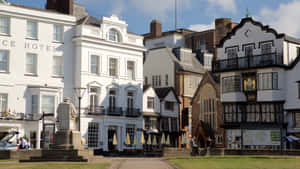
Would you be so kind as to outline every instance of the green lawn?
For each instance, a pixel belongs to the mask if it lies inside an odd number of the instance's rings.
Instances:
[[[0,169],[107,169],[109,165],[110,164],[97,164],[79,163],[18,163],[14,164],[10,163],[11,164],[0,164]]]
[[[168,160],[180,169],[300,169],[300,158],[292,157],[238,157],[202,157],[198,158],[188,158],[170,159]]]

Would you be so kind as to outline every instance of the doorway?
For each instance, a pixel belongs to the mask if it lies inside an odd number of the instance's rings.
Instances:
[[[116,150],[117,145],[114,145],[114,136],[116,137],[117,141],[118,141],[116,129],[116,127],[109,127],[108,130],[108,151],[112,151]]]

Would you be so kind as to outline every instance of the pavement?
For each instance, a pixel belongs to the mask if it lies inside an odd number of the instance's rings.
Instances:
[[[109,169],[175,169],[172,165],[163,159],[161,158],[114,158],[116,159],[112,159],[111,165]]]

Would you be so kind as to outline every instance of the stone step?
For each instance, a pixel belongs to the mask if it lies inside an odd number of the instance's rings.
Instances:
[[[46,158],[51,160],[54,159],[58,159],[71,160],[76,159],[74,160],[80,159],[78,160],[83,159],[84,159],[84,158],[80,156],[76,157],[77,156],[73,157],[75,156],[58,156],[56,157],[45,157],[47,158],[43,157],[31,157],[30,160],[33,160],[46,159]]]
[[[19,160],[20,163],[25,163],[40,162],[88,162],[88,160],[86,159],[67,159],[69,160],[61,159],[31,159],[29,160]]]

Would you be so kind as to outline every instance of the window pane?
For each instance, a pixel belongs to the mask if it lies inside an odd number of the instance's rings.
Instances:
[[[112,76],[117,76],[117,66],[118,62],[117,59],[113,58],[110,58],[109,61],[109,75]]]
[[[63,34],[63,27],[58,25],[54,25],[53,36],[54,39],[52,40],[62,42]]]
[[[38,96],[36,95],[32,95],[32,108],[31,113],[33,114],[37,114],[38,112]]]
[[[42,99],[42,112],[46,114],[54,114],[55,112],[55,97],[53,96],[43,96]]]
[[[9,18],[5,17],[0,17],[0,33],[3,34],[9,34],[9,28],[10,24],[9,26],[10,22],[9,24]]]
[[[56,75],[63,75],[63,57],[61,56],[53,56],[53,74]]]
[[[90,72],[92,73],[96,73],[95,74],[99,73],[99,56],[95,55],[91,55],[91,63],[89,64],[91,64],[90,68]]]
[[[135,75],[135,65],[133,61],[128,61],[127,64],[127,75],[129,79],[134,79]]]
[[[27,21],[27,36],[28,38],[32,38],[37,39],[37,22],[31,21]]]
[[[26,56],[26,73],[35,74],[37,73],[37,68],[36,70],[37,64],[37,55],[35,54],[29,54],[29,52]]]
[[[2,114],[4,112],[7,111],[7,94],[0,94],[0,110]]]
[[[0,51],[0,71],[4,71],[7,72],[8,70],[8,51]]]
[[[119,42],[120,41],[119,37],[120,39],[118,32],[115,30],[110,30],[109,33],[109,39],[110,41]]]
[[[98,146],[98,141],[99,127],[99,123],[91,122],[89,122],[88,125],[88,147],[93,148],[97,148]]]

